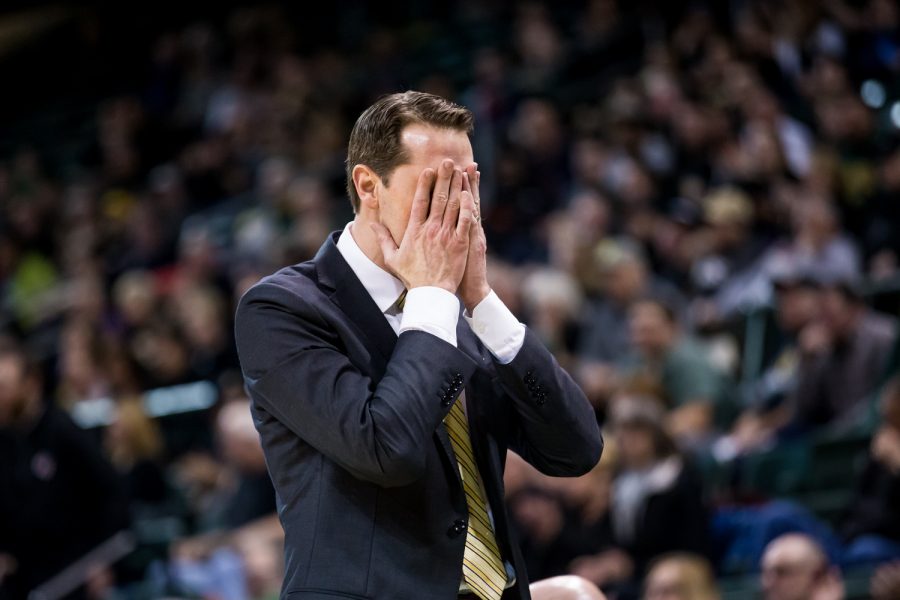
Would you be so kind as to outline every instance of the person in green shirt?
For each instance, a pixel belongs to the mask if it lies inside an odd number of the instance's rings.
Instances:
[[[681,330],[671,309],[658,300],[644,299],[635,303],[629,311],[629,331],[636,353],[627,377],[632,381],[642,381],[644,387],[650,387],[669,408],[667,423],[670,433],[679,441],[691,443],[708,439],[727,412],[729,376],[713,363],[704,347],[695,339]]]

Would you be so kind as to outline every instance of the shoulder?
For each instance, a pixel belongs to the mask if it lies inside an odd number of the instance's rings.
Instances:
[[[325,300],[326,296],[317,284],[315,264],[310,261],[286,267],[261,279],[247,290],[238,301],[235,317],[236,330],[262,313],[271,314],[272,311],[285,311],[297,314],[314,312],[313,306]]]

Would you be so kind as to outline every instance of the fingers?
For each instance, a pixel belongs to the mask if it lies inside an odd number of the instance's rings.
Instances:
[[[480,171],[478,171],[478,163],[473,163],[464,169],[468,175],[472,193],[475,200],[476,204],[480,204]]]
[[[428,168],[421,173],[418,179],[411,210],[409,223],[407,229],[419,226],[426,221],[428,214],[432,188],[434,183],[435,173],[434,169]]]
[[[456,233],[459,238],[465,240],[469,234],[470,228],[476,221],[474,215],[475,208],[473,196],[469,190],[462,190],[460,193],[460,207],[458,221],[456,224]],[[466,179],[464,174],[463,179]]]
[[[391,262],[391,260],[398,250],[398,248],[389,231],[385,226],[380,223],[373,222],[369,225],[375,234],[382,252],[386,264]]]
[[[443,215],[449,199],[450,187],[454,172],[454,165],[453,161],[449,159],[444,159],[438,169],[437,178],[431,200],[431,205],[429,213],[428,220],[440,225],[443,220]]]
[[[462,173],[459,169],[455,169],[451,181],[449,192],[449,196],[443,219],[443,226],[451,230],[456,228],[460,212],[461,201],[460,198],[462,188],[463,178]]]
[[[469,193],[469,194],[472,199],[472,225],[480,225],[481,221],[480,208],[477,193],[477,189],[472,184],[473,179],[470,174],[475,171],[470,167],[463,174],[463,190]]]
[[[473,163],[464,169],[467,177],[467,186],[463,188],[469,190],[473,197],[475,208],[474,216],[479,223],[481,219],[480,192],[480,173],[477,169],[477,163]]]

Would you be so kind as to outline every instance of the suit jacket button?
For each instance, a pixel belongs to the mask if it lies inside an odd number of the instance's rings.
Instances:
[[[466,528],[466,524],[464,520],[455,520],[447,532],[450,537],[455,537],[465,532]]]

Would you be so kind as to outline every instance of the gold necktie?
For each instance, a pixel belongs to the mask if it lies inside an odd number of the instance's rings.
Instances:
[[[403,309],[408,291],[407,289],[404,289],[395,302],[395,304],[398,313],[403,311]]]
[[[506,583],[507,577],[487,511],[487,506],[482,483],[473,454],[468,426],[461,399],[457,398],[444,421],[447,428],[460,471],[469,510],[469,518],[463,564],[463,580],[475,594],[483,600],[500,600]]]

